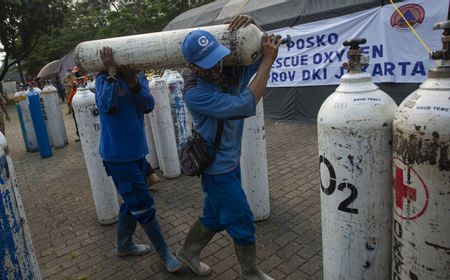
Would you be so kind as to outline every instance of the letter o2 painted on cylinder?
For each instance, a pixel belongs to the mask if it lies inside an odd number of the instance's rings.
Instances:
[[[358,214],[358,209],[349,207],[350,204],[355,201],[358,195],[358,190],[352,183],[343,182],[338,185],[338,191],[343,191],[346,189],[350,189],[350,195],[344,200],[339,204],[338,209],[340,211],[346,212],[352,214]],[[329,160],[325,156],[320,155],[319,162],[320,164],[324,163],[327,168],[330,175],[329,184],[328,182],[328,187],[325,187],[322,181],[322,177],[320,178],[321,186],[321,190],[327,195],[331,195],[335,192],[337,179],[336,178],[336,173],[334,168]]]

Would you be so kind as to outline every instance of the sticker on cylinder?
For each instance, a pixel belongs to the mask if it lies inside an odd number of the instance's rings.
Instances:
[[[401,160],[397,158],[394,158],[394,189],[393,193],[394,197],[394,213],[402,219],[410,220],[414,220],[422,216],[427,211],[429,200],[429,193],[428,188],[422,177],[411,167],[406,164]]]

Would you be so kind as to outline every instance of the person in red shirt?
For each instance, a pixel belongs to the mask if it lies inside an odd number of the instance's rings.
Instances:
[[[75,139],[76,142],[80,141],[79,136],[79,132],[75,115],[74,111],[72,108],[72,100],[77,91],[78,86],[88,81],[88,77],[86,75],[82,75],[81,71],[80,70],[77,66],[74,66],[72,70],[72,74],[74,75],[70,82],[70,86],[71,86],[67,102],[70,114],[71,112],[74,119],[76,130],[77,139]]]

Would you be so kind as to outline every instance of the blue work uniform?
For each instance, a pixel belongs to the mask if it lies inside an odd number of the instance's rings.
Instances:
[[[259,62],[244,68],[243,66],[239,83],[229,88],[229,92],[224,92],[215,84],[197,78],[197,83],[185,92],[184,100],[191,114],[195,128],[205,141],[210,151],[212,152],[219,119],[224,120],[224,126],[219,147],[215,154],[215,159],[201,176],[201,184],[205,195],[203,211],[201,218],[202,224],[211,231],[226,230],[237,244],[242,246],[255,244],[255,229],[253,223],[253,214],[241,185],[240,168],[239,164],[241,153],[241,145],[245,118],[256,114],[256,102],[253,93],[247,86],[251,77],[256,73],[260,63]]]
[[[137,88],[130,89],[124,79],[119,75],[111,77],[104,73],[100,73],[96,78],[96,103],[100,113],[100,140],[99,149],[107,174],[112,177],[116,187],[123,200],[120,210],[121,213],[132,214],[140,223],[149,223],[155,216],[154,201],[148,189],[146,178],[147,170],[147,163],[144,157],[148,152],[144,128],[144,114],[152,111],[155,104],[154,99],[150,93],[148,82],[142,72],[138,76],[138,84]]]

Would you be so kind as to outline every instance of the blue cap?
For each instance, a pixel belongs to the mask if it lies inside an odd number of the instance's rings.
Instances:
[[[181,47],[181,51],[184,57],[189,63],[194,64],[204,69],[209,69],[215,65],[226,56],[232,52],[220,43],[210,32],[202,30],[196,30],[190,32],[186,35],[184,39]]]

